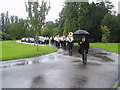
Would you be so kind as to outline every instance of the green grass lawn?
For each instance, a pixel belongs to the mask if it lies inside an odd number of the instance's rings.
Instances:
[[[90,47],[94,47],[108,50],[109,51],[120,53],[120,50],[118,49],[118,45],[120,45],[120,43],[90,43]],[[74,45],[78,45],[76,42]]]
[[[36,46],[32,45],[23,44],[17,43],[14,41],[0,41],[0,49],[1,47],[1,43],[2,45],[2,56],[1,54],[2,58],[1,60],[0,58],[0,61],[5,61],[10,60],[23,58],[32,57],[34,56],[47,54],[57,50],[58,49],[54,47],[44,46],[39,46],[39,48],[38,52]]]
[[[118,82],[118,86],[120,87],[120,82]]]

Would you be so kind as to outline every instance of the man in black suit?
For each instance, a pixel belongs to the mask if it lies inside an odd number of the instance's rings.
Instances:
[[[84,64],[87,64],[87,57],[89,46],[89,42],[85,35],[82,35],[82,39],[77,43],[80,45],[79,53],[82,54],[82,59]]]

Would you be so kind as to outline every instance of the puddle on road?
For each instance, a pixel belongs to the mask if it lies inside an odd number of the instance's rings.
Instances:
[[[67,79],[63,76],[61,77],[58,76],[56,80],[56,78],[47,78],[46,76],[46,79],[44,75],[42,76],[38,76],[34,78],[33,79],[31,83],[31,88],[48,88],[52,87],[63,88],[68,87],[66,88],[81,88],[86,84],[88,79],[86,78],[88,77],[82,76],[77,76],[79,75],[75,76],[71,77],[73,78]],[[55,81],[57,80],[62,80],[63,81]],[[69,84],[71,86],[67,87],[68,84]],[[61,79],[66,79],[64,80]],[[65,84],[62,84],[63,83]]]
[[[86,69],[91,66],[99,66],[103,65],[95,62],[87,62],[87,65],[86,65],[83,63],[73,63],[73,64],[76,68],[80,70],[81,69]]]
[[[15,66],[21,66],[33,64],[37,64],[41,62],[41,60],[34,60],[30,61],[26,60],[27,61],[23,60],[19,60],[21,61],[18,61],[14,62],[16,61],[11,61],[11,63],[4,63],[0,66],[0,70],[1,68],[4,69],[2,68],[7,68]],[[13,63],[12,64],[12,62],[13,62]]]
[[[98,57],[96,58],[101,58],[103,62],[112,61],[114,61],[112,59],[106,56],[107,55],[109,54],[105,53],[99,52],[92,51],[94,50],[89,50],[89,56]]]
[[[88,57],[92,57],[90,56],[94,57],[97,61],[107,62],[110,61],[114,61],[112,59],[107,56],[108,55],[110,55],[108,53],[104,52],[104,49],[103,51],[100,49],[98,49],[90,48],[88,53]],[[79,47],[77,46],[73,48],[73,53],[72,57],[81,57],[82,55],[78,53],[78,51]],[[62,52],[61,54],[69,56],[68,52],[66,51]],[[76,62],[80,62],[78,61],[73,61]],[[99,58],[99,59],[98,60],[98,58]]]
[[[35,77],[32,82],[31,84],[31,88],[41,88],[42,85],[43,87],[44,82],[45,82],[43,78],[40,76],[36,77]]]
[[[109,55],[106,53],[97,53],[103,55]]]
[[[81,88],[86,84],[87,80],[88,79],[84,76],[80,76],[82,77],[76,77],[72,80],[74,84],[71,88]]]
[[[58,55],[55,56],[51,54],[49,54],[47,55],[39,56],[30,58],[20,59],[19,59],[15,61],[16,60],[8,61],[1,63],[0,69],[7,68],[15,66],[21,66],[33,64],[38,64],[44,62],[49,62],[47,63],[52,62],[55,60],[56,60],[57,56]]]

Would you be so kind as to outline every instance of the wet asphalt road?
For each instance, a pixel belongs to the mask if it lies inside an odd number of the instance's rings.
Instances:
[[[20,59],[12,61],[9,61],[3,62],[3,65],[0,61],[1,67],[0,72],[2,72],[2,88],[111,88],[113,85],[118,79],[118,54],[116,53],[108,52],[108,51],[95,48],[90,48],[88,56],[88,64],[86,65],[85,66],[82,62],[81,56],[77,51],[78,47],[76,45],[73,50],[73,56],[69,56],[67,51],[60,49],[58,51],[47,55],[34,57],[32,58]]]

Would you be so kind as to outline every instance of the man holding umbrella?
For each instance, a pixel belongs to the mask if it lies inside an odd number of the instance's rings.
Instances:
[[[86,35],[90,34],[86,31],[84,30],[78,30],[75,32],[73,33],[77,35],[82,35],[82,37],[80,41],[77,43],[80,45],[80,49],[78,50],[81,55],[82,53],[82,59],[84,64],[87,64],[87,57],[89,46],[89,42],[87,38],[86,39]]]

